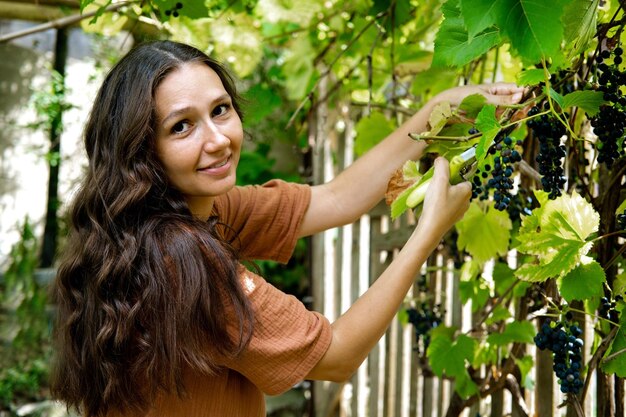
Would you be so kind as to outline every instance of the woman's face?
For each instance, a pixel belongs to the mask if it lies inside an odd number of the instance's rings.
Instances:
[[[155,95],[157,119],[156,134],[156,147],[158,155],[173,186],[183,193],[193,214],[200,217],[208,217],[215,197],[228,191],[235,185],[237,164],[239,160],[243,136],[243,130],[241,120],[232,105],[232,101],[216,72],[203,63],[190,63],[184,65],[167,76],[156,89]]]

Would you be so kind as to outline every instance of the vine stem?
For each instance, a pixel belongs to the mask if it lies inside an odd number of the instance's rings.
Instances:
[[[567,308],[571,311],[579,313],[584,315],[588,315],[595,318],[599,320],[603,320],[607,322],[616,326],[619,326],[619,323],[616,323],[614,322],[609,319],[604,318],[597,315],[596,314],[588,313],[582,310],[574,308]]]
[[[428,141],[433,140],[447,141],[460,142],[465,142],[475,138],[481,136],[481,134],[476,134],[468,136],[453,136],[423,135],[415,133],[409,133],[409,137],[414,140],[424,140]]]
[[[622,234],[626,234],[626,230],[619,230],[610,233],[599,236],[591,240],[591,242],[595,242],[600,240],[606,238],[613,236]]]
[[[551,95],[549,93],[551,89],[551,85],[550,80],[549,73],[546,66],[545,60],[542,60],[542,64],[544,71],[547,93],[546,94],[551,112],[552,112],[559,122],[565,126],[568,131],[572,136],[572,138],[577,140],[578,136],[571,128],[568,122],[562,119],[560,114],[555,109]]]
[[[435,140],[448,141],[465,142],[475,138],[481,137],[482,133],[478,133],[466,136],[448,136],[428,135],[424,135],[416,133],[409,133],[410,137],[415,140]],[[528,116],[518,120],[501,126],[501,130],[509,128],[522,123],[528,120],[539,117],[543,115],[551,113],[549,109],[540,113],[538,113],[532,116]],[[526,105],[510,105],[506,107],[515,108],[522,108]]]

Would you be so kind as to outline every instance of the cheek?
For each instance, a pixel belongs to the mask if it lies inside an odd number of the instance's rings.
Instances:
[[[157,155],[167,176],[171,180],[178,174],[184,171],[189,166],[193,165],[193,161],[190,161],[188,150],[184,147],[168,145],[170,146],[165,146],[157,147]]]

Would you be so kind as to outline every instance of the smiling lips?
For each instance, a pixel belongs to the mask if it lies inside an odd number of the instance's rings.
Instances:
[[[209,166],[203,168],[199,168],[197,171],[207,174],[212,175],[221,175],[229,171],[231,166],[231,156],[226,157],[228,158]]]

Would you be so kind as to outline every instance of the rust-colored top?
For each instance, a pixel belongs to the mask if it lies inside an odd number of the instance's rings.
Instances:
[[[185,371],[186,396],[180,400],[175,394],[160,396],[149,417],[265,417],[265,405],[263,393],[274,395],[286,391],[304,378],[326,352],[331,340],[330,322],[320,314],[307,310],[299,300],[278,290],[263,279],[242,267],[242,283],[254,307],[255,319],[253,336],[249,345],[239,357],[225,364],[226,369],[214,376],[206,376],[189,370]],[[222,220],[238,232],[241,255],[246,259],[268,259],[285,262],[290,258],[296,243],[298,229],[310,200],[310,188],[305,185],[273,181],[261,186],[237,187],[215,202],[215,211]]]

